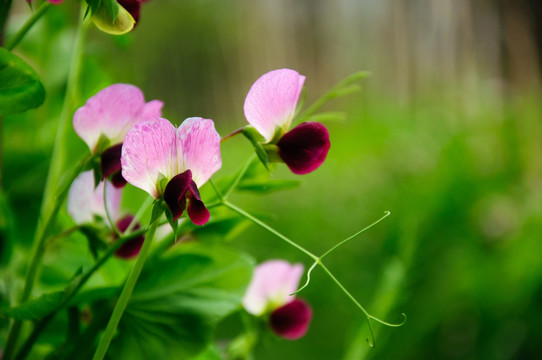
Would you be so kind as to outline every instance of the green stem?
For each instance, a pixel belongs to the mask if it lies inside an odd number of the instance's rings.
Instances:
[[[17,360],[21,360],[25,358],[31,350],[33,345],[41,333],[52,319],[66,306],[70,303],[71,300],[97,270],[126,242],[130,240],[135,234],[135,233],[128,236],[119,238],[94,264],[91,268],[84,273],[82,275],[76,286],[71,289],[70,293],[65,296],[62,302],[59,303],[56,308],[39,321],[34,327],[32,332],[21,347],[21,349],[15,358]]]
[[[31,294],[32,289],[37,276],[38,269],[42,259],[47,242],[48,237],[56,222],[56,217],[67,194],[70,184],[80,172],[90,158],[85,158],[75,169],[72,173],[55,200],[55,205],[42,230],[36,232],[36,236],[34,240],[34,247],[25,280],[25,284],[21,298],[19,302],[21,304],[27,301]],[[15,320],[8,334],[3,360],[9,360],[15,349],[16,343],[22,324],[20,320]]]
[[[67,192],[67,189],[60,194],[58,198],[55,198],[55,191],[64,167],[66,149],[66,137],[69,123],[73,110],[78,77],[81,67],[83,48],[87,26],[83,22],[84,10],[82,7],[81,20],[76,34],[75,47],[72,57],[65,98],[58,126],[49,170],[46,182],[42,204],[39,219],[47,219],[44,225],[40,220],[38,223],[33,243],[33,250],[20,303],[24,303],[30,297],[37,273],[38,267],[41,262],[43,255],[45,242],[54,224],[63,199]],[[9,360],[14,352],[22,323],[21,321],[14,321],[7,338],[3,359]],[[70,180],[73,180],[77,174]]]
[[[147,197],[144,202],[139,208],[130,224],[129,225],[123,235],[127,235],[131,233],[136,225],[141,219],[141,218],[145,212],[153,203],[155,199],[151,197]]]
[[[278,237],[292,246],[296,248],[317,262],[319,259],[318,257],[306,249],[296,243],[290,239],[269,226],[263,222],[234,205],[226,201],[223,206],[225,206],[250,220]]]
[[[107,182],[103,180],[103,196],[104,208],[106,215],[106,217],[109,223],[111,228],[114,232],[119,238],[123,236],[122,235],[112,218],[108,207],[107,204]]]
[[[350,89],[346,88],[353,83],[370,75],[370,73],[366,71],[361,71],[350,75],[344,79],[339,82],[323,95],[319,98],[310,106],[297,117],[297,122],[302,122],[308,118],[322,107],[328,101],[348,93]],[[344,89],[347,92],[343,92]]]
[[[124,312],[147,257],[155,231],[158,223],[155,220],[150,226],[146,237],[136,262],[123,288],[122,292],[114,309],[103,336],[94,355],[93,360],[102,360],[105,356],[117,327]]]
[[[12,5],[12,0],[0,0],[0,46],[4,45],[3,44],[5,28],[5,24]]]
[[[365,232],[383,220],[391,214],[389,211],[386,211],[384,216],[379,219],[368,226],[359,231],[346,239],[340,242],[327,251],[322,255],[321,254],[320,259],[322,259],[329,254],[339,247],[348,242],[359,235]]]
[[[17,45],[37,21],[49,8],[51,4],[45,0],[38,8],[27,20],[22,27],[12,38],[7,41],[5,48],[11,50],[17,46]]]

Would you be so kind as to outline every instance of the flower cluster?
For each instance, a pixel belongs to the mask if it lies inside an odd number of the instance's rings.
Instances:
[[[88,146],[92,155],[100,161],[91,170],[81,174],[73,183],[69,193],[68,211],[77,224],[87,224],[96,219],[108,219],[112,241],[118,238],[116,234],[125,232],[134,219],[131,215],[119,216],[119,206],[122,187],[127,183],[145,191],[164,205],[171,221],[177,221],[185,211],[193,224],[204,225],[210,220],[210,213],[200,195],[200,188],[221,168],[220,137],[212,120],[199,117],[186,118],[177,128],[162,116],[162,102],[155,100],[146,102],[140,88],[126,84],[115,84],[100,91],[75,112],[73,122],[74,130]],[[273,159],[283,161],[295,174],[304,174],[314,171],[324,162],[330,147],[328,130],[321,124],[314,122],[304,122],[290,130],[305,77],[293,70],[281,69],[266,73],[254,83],[246,96],[244,112],[248,122],[264,139],[261,145],[271,154],[275,152]],[[281,260],[273,260],[260,265],[256,270],[243,302],[246,311],[258,317],[265,316],[274,332],[285,339],[297,339],[306,334],[313,312],[306,302],[289,295],[296,290],[304,267],[299,264],[293,265]],[[144,239],[139,236],[123,244],[115,254],[120,257],[131,258],[138,254]],[[102,179],[95,187],[95,179]]]
[[[115,187],[121,187],[129,183],[147,192],[152,196],[165,202],[175,221],[187,210],[190,220],[197,225],[203,225],[209,220],[210,214],[200,196],[199,190],[221,166],[220,139],[212,120],[199,117],[188,118],[177,128],[161,116],[162,102],[155,100],[146,103],[142,92],[133,85],[115,84],[99,92],[76,111],[73,122],[75,131],[87,144],[92,153],[100,156],[100,170],[102,179],[109,178]],[[266,144],[275,145],[281,158],[295,174],[303,174],[313,171],[321,165],[325,159],[330,146],[328,131],[323,125],[315,122],[305,122],[288,131],[293,119],[305,77],[292,70],[280,69],[265,74],[253,84],[246,97],[244,111],[248,122],[265,138]]]

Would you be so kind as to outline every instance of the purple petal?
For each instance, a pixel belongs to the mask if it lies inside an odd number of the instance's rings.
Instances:
[[[122,144],[117,144],[107,149],[102,153],[101,158],[101,163],[102,177],[106,178],[115,173],[121,170],[121,158]]]
[[[254,315],[261,315],[270,308],[275,308],[293,300],[294,296],[288,295],[297,290],[300,279],[303,273],[303,265],[299,264],[291,264],[282,260],[271,260],[258,265],[253,274],[253,276],[243,300],[243,305],[246,311]]]
[[[69,213],[75,223],[80,224],[90,223],[94,221],[94,216],[99,216],[105,219],[106,217],[103,198],[103,191],[104,182],[101,182],[95,189],[94,184],[94,177],[91,169],[80,174],[74,181],[71,186],[68,194],[67,207]],[[114,220],[118,216],[121,194],[121,190],[116,188],[110,183],[106,181],[106,197],[108,209]]]
[[[136,0],[117,0],[118,4],[120,5],[129,12],[136,22],[136,25],[139,20],[140,12],[140,8],[141,4],[140,1]]]
[[[304,336],[308,329],[312,316],[312,311],[309,305],[305,302],[299,299],[296,299],[291,302],[277,309],[271,313],[269,320],[272,330],[278,335],[289,340],[295,340]]]
[[[138,255],[143,244],[144,240],[144,236],[142,235],[126,241],[115,253],[115,256],[125,259],[129,259],[134,257]],[[122,233],[124,233],[132,222],[134,218],[132,215],[126,215],[121,219],[117,221],[116,225],[118,230]],[[140,224],[136,223],[133,228],[134,231],[140,229]]]
[[[153,197],[158,198],[160,194],[157,185],[162,177],[169,179],[178,174],[178,164],[176,146],[176,129],[168,120],[161,118],[155,120],[137,124],[129,131],[123,143],[121,159],[122,171],[122,176],[131,184],[146,191]]]
[[[279,69],[267,73],[261,76],[251,87],[246,97],[244,105],[244,112],[247,120],[268,142],[272,140],[277,130],[284,129],[284,131],[288,129],[294,116],[297,104],[305,79],[306,78],[294,70],[286,69]]]
[[[120,188],[126,185],[126,180],[122,177],[121,170],[121,158],[122,144],[117,144],[107,149],[102,153],[101,158],[101,163],[102,179],[107,178],[111,176],[111,182],[115,187]]]
[[[220,142],[220,136],[216,131],[212,120],[198,117],[187,118],[177,129],[177,151],[180,156],[178,165],[179,172],[190,169],[192,173],[192,179],[199,188],[221,167]]]
[[[203,225],[208,222],[210,216],[209,212],[202,201],[197,187],[194,181],[191,181],[187,195],[188,199],[188,214],[191,221],[196,225]]]
[[[189,188],[192,181],[192,175],[190,170],[186,170],[186,171],[182,173],[177,175],[170,180],[167,185],[164,192],[164,199],[173,216],[173,219],[176,220],[181,216],[184,211],[186,207],[186,193]]]
[[[317,122],[304,122],[294,128],[283,136],[276,145],[279,147],[279,154],[284,161],[293,173],[298,174],[306,174],[311,172],[318,168],[324,161],[330,148],[329,133],[325,126]]]
[[[146,106],[143,94],[140,89],[135,86],[126,84],[114,84],[102,90],[88,100],[85,105],[80,108],[75,112],[73,122],[74,130],[88,145],[93,154],[97,150],[96,146],[100,137],[103,135],[110,141],[110,145],[114,145],[122,142],[127,132],[137,123],[149,120],[157,116],[157,104],[150,105],[155,111],[149,111]]]

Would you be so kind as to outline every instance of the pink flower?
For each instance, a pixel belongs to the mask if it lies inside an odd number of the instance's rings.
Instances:
[[[121,162],[122,166],[122,175],[129,183],[146,191],[155,198],[163,198],[172,214],[174,219],[178,219],[187,207],[189,217],[195,225],[204,225],[211,216],[202,201],[198,189],[221,167],[220,144],[220,136],[216,131],[212,120],[194,117],[185,120],[177,129],[167,120],[162,118],[152,121],[137,124],[126,136],[122,150]]]
[[[122,190],[114,187],[109,181],[101,181],[95,189],[94,184],[94,173],[90,170],[80,174],[74,181],[69,190],[67,204],[67,209],[69,214],[77,225],[86,225],[95,223],[97,217],[107,224],[106,217],[105,205],[113,221],[119,218],[119,214],[120,202]],[[127,259],[137,255],[143,243],[144,237],[140,236],[133,239],[129,240],[118,249],[115,254],[118,257]],[[122,232],[126,230],[133,219],[132,215],[127,215],[117,220],[116,224],[117,228]],[[104,186],[106,186],[106,204],[104,204]],[[139,224],[135,223],[134,230],[139,229]]]
[[[278,154],[294,174],[305,174],[313,171],[319,167],[324,161],[330,148],[329,133],[325,126],[316,122],[305,122],[287,132],[291,125],[305,78],[294,70],[286,69],[279,69],[264,74],[252,85],[245,99],[244,108],[245,117],[248,121],[265,139],[267,143],[276,144],[278,148]]]
[[[291,340],[298,339],[306,334],[312,315],[312,311],[309,305],[304,301],[289,295],[297,290],[300,279],[303,273],[303,266],[300,264],[291,264],[282,260],[270,260],[259,265],[255,270],[253,276],[243,300],[243,305],[246,311],[254,315],[259,316],[269,313],[269,323],[273,331],[281,337]]]
[[[146,103],[143,94],[140,89],[135,86],[126,84],[114,84],[102,90],[88,100],[85,105],[80,108],[75,112],[73,121],[74,131],[86,142],[92,154],[101,154],[101,169],[103,178],[111,176],[113,184],[118,187],[124,186],[126,182],[121,175],[121,166],[120,159],[122,143],[126,134],[135,124],[160,117],[163,103],[156,100]]]
[[[82,173],[74,180],[68,192],[67,207],[68,212],[76,224],[80,225],[94,223],[96,217],[106,220],[106,213],[104,203],[104,186],[106,186],[106,192],[107,208],[113,219],[118,217],[121,195],[121,190],[117,189],[108,182],[100,182],[95,189],[93,172],[90,170]]]

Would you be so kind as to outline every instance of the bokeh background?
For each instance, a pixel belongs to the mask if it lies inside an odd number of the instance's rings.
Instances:
[[[90,29],[81,93],[87,97],[113,82],[130,82],[142,88],[148,99],[163,99],[165,116],[177,124],[190,115],[212,118],[223,135],[245,124],[242,106],[251,83],[268,70],[287,67],[306,75],[307,103],[311,103],[342,78],[361,69],[373,74],[362,82],[362,92],[329,103],[324,110],[346,112],[347,121],[328,122],[332,144],[327,160],[319,170],[299,178],[280,165],[272,177],[303,180],[301,188],[257,196],[247,193],[236,193],[231,201],[266,219],[271,225],[318,254],[391,210],[391,217],[328,257],[326,264],[372,314],[395,323],[406,312],[409,321],[401,328],[388,328],[374,323],[378,341],[374,350],[367,347],[368,329],[360,311],[317,269],[310,287],[300,295],[313,305],[314,317],[308,336],[294,343],[268,336],[257,347],[256,359],[535,359],[542,353],[542,106],[541,88],[542,8],[539,0],[294,0],[151,0],[143,5],[140,23],[130,35],[115,37]],[[17,52],[33,65],[43,78],[49,97],[41,108],[4,119],[2,126],[2,186],[14,211],[11,218],[18,247],[29,246],[35,225],[62,98],[78,7],[73,1],[54,8],[20,45]],[[306,257],[260,228],[249,226],[236,237],[223,240],[254,255],[258,262],[277,257],[310,265]],[[224,143],[222,175],[232,174],[250,155],[252,146],[240,137]],[[7,32],[16,29],[30,15],[24,1],[19,1]],[[219,327],[216,337],[219,342],[234,333],[240,323],[234,316]],[[86,151],[85,145],[69,130],[73,161]]]

